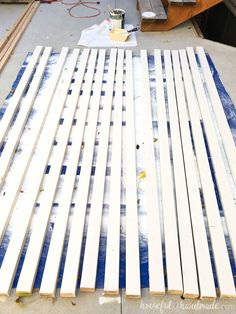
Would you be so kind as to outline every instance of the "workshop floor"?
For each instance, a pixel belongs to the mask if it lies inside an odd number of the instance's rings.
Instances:
[[[148,313],[193,313],[197,312],[204,313],[211,309],[215,313],[236,313],[236,301],[218,299],[214,302],[186,300],[174,296],[156,297],[149,296],[148,289],[142,289],[142,300],[126,299],[124,291],[120,291],[120,297],[108,298],[103,296],[102,290],[92,293],[79,293],[76,299],[66,300],[59,298],[55,300],[40,298],[37,292],[31,297],[17,299],[14,292],[10,298],[0,298],[0,314],[43,313],[109,313],[127,313],[131,314]],[[139,21],[139,14],[136,10],[136,0],[103,0],[100,6],[102,14],[95,18],[81,19],[72,18],[67,11],[67,7],[59,3],[41,4],[39,8],[18,44],[6,67],[0,75],[0,104],[2,104],[11,87],[13,82],[28,51],[32,51],[36,45],[51,46],[58,52],[63,46],[76,47],[82,29],[101,22],[108,17],[107,5],[123,8],[126,12],[126,22],[136,26]],[[232,100],[236,105],[236,90],[235,86],[236,68],[236,48],[231,47],[199,38],[190,21],[170,32],[156,33],[137,33],[138,46],[133,49],[136,53],[143,48],[151,52],[156,48],[177,49],[189,46],[203,46],[210,55]],[[12,5],[0,4],[0,38],[3,37],[10,25],[14,22],[24,9],[25,5]]]

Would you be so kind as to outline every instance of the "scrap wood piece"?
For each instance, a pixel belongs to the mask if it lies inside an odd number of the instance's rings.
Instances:
[[[34,14],[39,6],[39,2],[32,1],[27,7],[26,11],[23,13],[22,18],[17,21],[15,25],[14,25],[11,30],[9,35],[8,33],[5,38],[0,43],[0,74],[3,69],[11,55],[11,54],[25,30],[32,18]]]

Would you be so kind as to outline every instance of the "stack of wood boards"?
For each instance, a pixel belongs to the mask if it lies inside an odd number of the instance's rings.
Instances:
[[[104,50],[75,49],[70,53],[65,46],[56,60],[51,47],[38,46],[28,60],[22,76],[12,97],[7,100],[7,106],[0,122],[0,141],[2,145],[0,160],[0,232],[1,246],[0,295],[9,295],[14,281],[17,295],[31,295],[36,279],[40,277],[39,294],[45,296],[54,296],[59,282],[61,297],[72,297],[76,295],[78,286],[81,291],[94,291],[100,273],[105,294],[114,295],[119,293],[119,278],[125,270],[126,293],[127,297],[141,297],[142,271],[143,260],[148,263],[147,274],[150,293],[161,296],[165,292],[191,298],[213,299],[217,297],[216,286],[220,297],[236,298],[233,268],[236,252],[235,204],[236,190],[236,161],[235,144],[229,128],[219,95],[203,48],[180,50],[154,50],[154,56],[148,56],[146,49],[141,51],[139,56],[134,57],[131,50],[113,49],[108,53]],[[99,256],[104,258],[102,270],[99,265]]]
[[[7,62],[11,54],[18,42],[25,30],[27,26],[31,20],[39,5],[38,1],[36,2],[33,0],[28,5],[23,13],[9,30],[6,35],[0,42],[0,74]]]

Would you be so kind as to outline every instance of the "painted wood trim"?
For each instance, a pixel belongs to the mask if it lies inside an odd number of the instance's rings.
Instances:
[[[106,255],[105,268],[104,291],[105,294],[119,294],[119,289],[120,243],[120,223],[121,191],[121,180],[122,146],[122,116],[123,97],[124,55],[124,50],[119,49],[118,52],[116,78],[114,105],[113,126],[112,142],[111,163],[110,188],[109,201],[109,210],[108,217],[107,236]]]
[[[23,151],[19,161],[19,164],[16,168],[15,172],[15,176],[13,180],[10,185],[10,191],[6,191],[5,195],[0,199],[0,214],[1,218],[0,223],[0,242],[1,242],[5,231],[9,221],[11,214],[16,202],[20,189],[29,166],[36,146],[45,122],[48,112],[53,105],[53,99],[54,93],[58,84],[61,90],[58,89],[57,93],[61,93],[64,83],[58,83],[60,76],[62,70],[68,53],[68,48],[63,48],[60,55],[58,62],[56,66],[55,72],[48,84],[48,87],[44,97],[45,106],[43,107],[45,108],[36,125],[33,129],[27,146],[25,150]]]
[[[177,217],[174,190],[174,186],[171,161],[170,156],[169,140],[168,136],[167,121],[166,107],[164,91],[163,75],[161,55],[161,50],[155,50],[154,53],[155,63],[156,85],[157,112],[158,122],[158,139],[160,151],[160,168],[162,199],[162,206],[164,230],[165,248],[167,275],[167,289],[170,294],[183,294],[182,274],[180,260],[179,243],[178,238]]]
[[[189,201],[190,213],[194,243],[195,253],[200,294],[200,298],[214,299],[216,296],[213,273],[211,263],[209,250],[206,231],[203,214],[202,206],[200,196],[197,170],[190,133],[188,112],[187,112],[184,87],[182,79],[182,74],[180,66],[179,54],[177,50],[172,50],[172,60],[174,72],[174,76],[177,98],[177,104],[183,151],[185,169],[187,186]]]
[[[58,128],[58,122],[62,112],[67,95],[73,73],[75,68],[79,53],[79,49],[74,49],[72,56],[72,59],[68,67],[68,70],[64,77],[64,83],[62,92],[57,94],[54,100],[56,100],[52,109],[49,113],[40,137],[37,149],[40,153],[33,159],[27,174],[31,179],[31,184],[29,189],[24,191],[21,201],[19,205],[20,206],[18,218],[18,224],[14,226],[8,247],[0,271],[0,295],[9,295],[14,278],[14,277],[21,254],[22,249],[25,241],[32,217],[33,211],[44,175],[44,171],[50,155],[52,144]]]
[[[151,294],[162,295],[165,293],[165,289],[163,267],[162,244],[160,224],[158,191],[157,185],[156,170],[154,146],[153,141],[152,118],[150,91],[149,79],[148,58],[146,50],[141,50],[141,98],[143,122],[144,142],[144,170],[147,176],[143,179],[145,195],[144,200],[145,207],[147,211],[148,256],[149,264],[149,289]]]
[[[185,174],[183,154],[182,149],[181,136],[178,117],[175,89],[173,77],[172,64],[170,52],[169,50],[164,50],[164,58],[167,89],[168,104],[170,123],[171,138],[173,159],[175,188],[176,194],[177,214],[179,230],[179,235],[181,259],[183,281],[184,293],[184,297],[198,298],[199,294],[195,256],[190,216],[189,209],[188,197]]]
[[[56,149],[57,160],[51,167],[49,175],[48,184],[51,188],[46,190],[45,191],[40,202],[40,211],[36,222],[32,231],[24,262],[17,286],[16,293],[18,295],[28,295],[32,293],[33,286],[42,249],[47,230],[48,223],[54,198],[62,166],[73,121],[77,104],[78,92],[78,88],[77,94],[73,94],[73,97],[67,99],[67,110],[63,125],[61,126],[63,135],[58,142],[58,145]],[[79,85],[80,89],[82,73],[75,78],[75,88]],[[88,52],[85,53],[85,63],[87,59]]]
[[[0,122],[0,143],[1,145],[3,141],[5,136],[9,129],[17,109],[18,109],[20,101],[29,82],[35,68],[40,57],[43,47],[41,46],[37,46],[34,51],[24,72],[11,99],[10,100],[5,112]]]
[[[215,132],[215,128],[212,119],[211,114],[204,89],[202,83],[198,79],[197,91],[199,99],[199,104],[201,113],[204,121],[204,125],[207,139],[211,155],[215,173],[215,175],[224,212],[226,222],[231,243],[234,256],[236,259],[236,230],[235,226],[236,216],[236,206],[234,202],[234,198],[229,181],[228,175],[225,166],[223,158],[216,133]],[[193,52],[192,48],[187,48],[187,51]],[[199,68],[196,75],[199,76]]]
[[[46,47],[41,58],[38,66],[34,75],[31,83],[30,88],[23,102],[16,120],[13,126],[11,131],[10,136],[7,141],[1,156],[0,161],[0,188],[4,182],[7,173],[11,164],[17,145],[19,144],[20,138],[23,132],[28,118],[36,97],[38,90],[40,84],[43,77],[46,66],[51,53],[52,49],[51,47]]]
[[[71,158],[69,159],[66,173],[62,188],[62,192],[64,196],[60,201],[59,208],[50,244],[41,285],[39,291],[40,295],[49,296],[54,296],[57,282],[57,278],[60,264],[64,241],[66,232],[69,213],[71,206],[71,202],[74,190],[74,185],[77,171],[77,167],[80,153],[87,113],[90,100],[92,81],[93,83],[94,72],[97,55],[97,49],[92,49],[89,59],[85,58],[86,62],[83,61],[79,71],[81,75],[79,81],[81,85],[84,77],[85,81],[83,89],[83,94],[79,99],[78,119],[74,130],[76,135],[76,143],[72,145],[71,154]],[[77,104],[80,88],[76,89],[75,100]],[[86,64],[88,63],[86,77],[84,75]]]
[[[76,292],[78,277],[78,271],[80,259],[81,249],[82,238],[78,242],[74,241],[75,247],[71,245],[74,229],[79,230],[79,229],[72,226],[81,224],[83,229],[84,217],[87,207],[87,201],[89,190],[94,148],[95,140],[96,136],[97,124],[102,86],[104,68],[106,51],[102,48],[99,52],[98,63],[96,69],[96,74],[94,80],[95,82],[93,86],[93,97],[91,98],[90,105],[91,110],[88,123],[82,162],[80,176],[77,188],[76,207],[74,211],[74,214],[70,236],[70,240],[65,263],[64,270],[60,292],[61,297],[76,297]],[[78,211],[83,214],[83,219],[77,219]]]
[[[199,57],[200,62],[201,66],[205,79],[212,105],[218,125],[222,138],[224,147],[230,167],[236,185],[236,148],[232,134],[221,102],[214,80],[204,51],[202,47],[197,47],[196,50]]]
[[[208,157],[205,149],[205,145],[200,122],[197,118],[199,115],[197,105],[201,111],[208,143],[213,157],[214,157],[214,152],[219,154],[219,149],[216,148],[218,144],[217,143],[214,130],[212,123],[207,101],[195,55],[193,48],[187,48],[187,55],[192,77],[190,75],[187,71],[188,67],[184,67],[185,71],[183,72],[187,91],[192,94],[186,96],[191,98],[191,105],[188,106],[190,115],[193,134],[196,145],[195,145],[203,192],[208,222],[208,225],[211,236],[211,240],[219,287],[221,297],[235,297],[235,291],[234,282],[224,235],[223,227],[221,223],[220,215],[210,168],[208,161]],[[184,64],[185,60],[185,54],[181,51],[181,63]],[[193,85],[194,83],[195,90],[193,90]]]
[[[54,94],[64,63],[68,52],[68,48],[63,48],[60,56],[58,61],[57,68],[54,75],[50,81],[48,87],[47,91],[45,93],[45,109],[42,113],[41,118],[37,122],[36,128],[33,128],[28,144],[26,148],[22,153],[22,155],[19,161],[19,166],[16,170],[15,176],[10,184],[10,191],[6,191],[6,194],[0,200],[0,213],[1,217],[0,224],[0,243],[2,239],[11,215],[12,210],[16,202],[19,192],[32,157],[44,124],[48,112],[51,105],[52,98]]]
[[[103,204],[103,198],[105,183],[106,164],[107,160],[108,144],[110,125],[111,111],[113,95],[113,91],[115,70],[117,50],[113,48],[110,53],[108,75],[104,103],[101,120],[101,125],[97,155],[96,169],[94,177],[93,187],[90,211],[88,228],[86,240],[85,254],[82,271],[82,276],[80,286],[80,291],[95,291],[95,284],[97,268],[97,264],[99,245],[101,223]],[[76,237],[76,227],[78,224],[74,223],[71,241],[71,253],[73,247],[76,247],[78,241]],[[81,243],[83,233],[82,230],[78,232],[81,228],[79,226],[77,233],[79,237],[79,243]],[[78,205],[76,215],[74,219],[78,220],[80,209]],[[89,255],[92,251],[92,257],[89,261]]]
[[[125,91],[126,125],[124,144],[125,146],[125,160],[124,164],[125,168],[126,198],[126,297],[141,297],[140,268],[139,239],[138,221],[137,188],[136,165],[136,152],[135,129],[135,119],[134,96],[134,86],[133,69],[132,50],[126,50],[125,56],[126,56],[125,62],[126,60]]]

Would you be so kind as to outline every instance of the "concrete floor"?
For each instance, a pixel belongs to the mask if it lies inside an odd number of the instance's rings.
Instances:
[[[0,314],[43,313],[99,313],[127,313],[131,314],[152,313],[193,313],[197,312],[205,313],[209,310],[215,313],[236,313],[236,301],[224,300],[219,299],[215,302],[184,300],[179,297],[168,296],[162,297],[154,297],[150,296],[147,289],[142,290],[142,300],[133,300],[125,298],[124,290],[120,292],[120,296],[116,298],[105,298],[100,289],[95,293],[80,293],[77,298],[69,300],[58,298],[54,300],[40,298],[37,292],[31,297],[17,299],[13,290],[10,298],[0,298]],[[119,7],[126,10],[126,22],[136,26],[139,22],[139,14],[136,10],[136,0],[103,0],[101,5],[102,14],[96,18],[84,19],[77,19],[70,17],[65,6],[60,3],[41,4],[39,8],[13,53],[8,63],[0,76],[0,106],[11,88],[13,82],[28,51],[32,51],[36,45],[52,46],[55,51],[60,51],[63,46],[76,47],[81,30],[94,24],[99,23],[109,16],[107,8],[108,3],[113,7]],[[162,48],[171,49],[184,48],[188,46],[203,46],[212,58],[221,76],[223,82],[232,99],[236,105],[236,90],[235,86],[236,68],[236,48],[235,48],[198,38],[190,21],[169,32],[137,33],[138,46],[132,49],[137,53],[143,48],[152,53],[154,48]],[[21,13],[25,5],[12,5],[0,4],[0,37],[4,35],[7,29]]]

